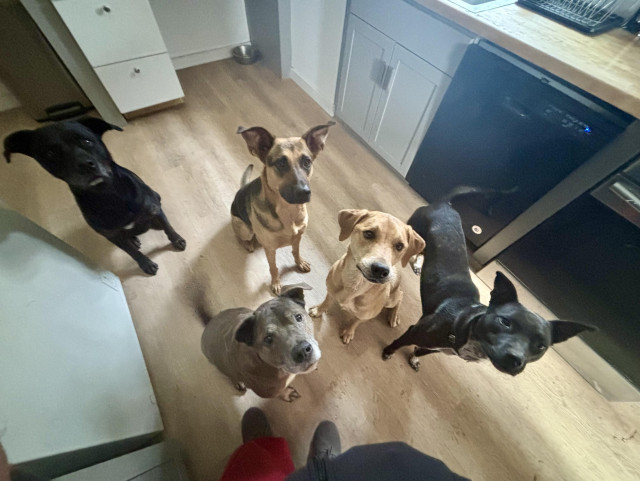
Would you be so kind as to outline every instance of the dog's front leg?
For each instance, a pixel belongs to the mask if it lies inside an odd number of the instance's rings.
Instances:
[[[306,261],[300,257],[300,244],[303,232],[299,232],[298,234],[294,236],[292,246],[292,251],[295,262],[297,266],[300,271],[305,273],[310,272],[311,268],[310,264]]]
[[[270,273],[271,277],[271,289],[275,295],[279,296],[281,292],[281,286],[278,269],[276,263],[276,250],[264,247],[265,253],[269,266]]]
[[[107,239],[130,255],[138,264],[141,269],[147,274],[154,275],[158,272],[158,265],[138,250],[139,246],[128,236],[120,234],[112,237],[107,237]]]
[[[403,298],[403,292],[399,288],[390,294],[390,298],[389,301],[385,307],[388,309],[387,318],[390,327],[397,327],[399,323],[399,318],[398,313],[400,304]]]
[[[396,351],[402,347],[416,344],[416,337],[417,325],[411,325],[404,334],[383,349],[382,357],[384,361],[385,360],[389,359]]]
[[[321,317],[323,313],[327,312],[331,304],[331,297],[328,291],[324,301],[320,305],[314,306],[309,309],[309,315],[314,318]]]
[[[165,233],[175,249],[182,251],[186,250],[186,243],[185,239],[180,236],[172,227],[163,211],[161,210],[157,217],[159,223],[161,228]]]

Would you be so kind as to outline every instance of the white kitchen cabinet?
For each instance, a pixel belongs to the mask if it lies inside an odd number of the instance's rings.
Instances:
[[[53,4],[62,19],[119,109],[124,114],[181,99],[184,95],[148,0],[53,0]]]
[[[402,0],[352,0],[342,55],[341,73],[337,96],[337,115],[404,177],[407,173],[414,157],[467,46],[473,37],[453,27]]]

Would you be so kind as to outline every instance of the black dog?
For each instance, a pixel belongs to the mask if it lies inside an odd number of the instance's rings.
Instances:
[[[471,278],[462,226],[459,215],[447,201],[458,195],[474,192],[474,189],[460,189],[444,200],[428,206],[418,208],[407,222],[426,242],[421,280],[422,318],[401,336],[383,350],[383,359],[387,359],[399,348],[409,345],[417,346],[408,362],[415,371],[419,369],[419,357],[443,350],[457,355],[465,360],[472,361],[488,358],[498,370],[511,375],[516,375],[523,371],[527,363],[540,359],[550,345],[561,342],[585,330],[595,330],[594,327],[569,321],[547,321],[518,303],[515,287],[501,272],[497,272],[488,308],[479,302],[479,293]]]
[[[129,254],[148,275],[155,275],[159,266],[139,251],[141,244],[137,236],[151,229],[164,230],[172,244],[177,250],[185,250],[186,241],[173,229],[161,208],[160,196],[142,181],[137,175],[115,163],[101,139],[103,133],[108,130],[123,130],[98,118],[85,118],[78,121],[66,121],[53,124],[34,130],[21,130],[10,135],[4,139],[4,155],[8,163],[12,153],[19,153],[32,157],[51,174],[68,184],[85,219],[92,228]]]

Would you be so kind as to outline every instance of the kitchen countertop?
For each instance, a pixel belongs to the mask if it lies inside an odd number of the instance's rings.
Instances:
[[[423,6],[433,12],[502,47],[603,100],[640,119],[640,38],[622,29],[617,29],[594,37],[588,36],[516,4],[509,5],[477,13],[473,13],[445,0],[413,0],[413,3]]]

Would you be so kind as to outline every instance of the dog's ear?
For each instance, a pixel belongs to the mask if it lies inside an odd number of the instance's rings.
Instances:
[[[252,346],[254,341],[254,331],[256,320],[255,314],[253,314],[245,319],[237,330],[235,334],[235,340],[242,343]]]
[[[495,278],[493,290],[491,292],[490,305],[502,305],[511,302],[518,302],[517,293],[514,285],[502,272],[498,271]]]
[[[315,159],[316,155],[317,156],[319,152],[323,150],[326,140],[328,136],[328,130],[332,125],[336,125],[334,121],[330,121],[326,124],[317,126],[310,129],[304,134],[302,136],[310,150]]]
[[[105,132],[109,130],[113,130],[122,131],[123,129],[115,125],[109,123],[101,119],[93,117],[85,117],[76,121],[86,127],[97,135],[101,137]]]
[[[31,157],[31,143],[33,132],[32,130],[21,130],[11,134],[4,139],[4,156],[7,163],[10,163],[12,153],[20,153]]]
[[[415,255],[421,254],[425,250],[426,243],[422,237],[416,233],[412,227],[407,225],[406,227],[408,246],[404,253],[402,257],[401,262],[402,267],[405,267],[411,258]]]
[[[340,228],[339,241],[342,241],[348,238],[351,234],[355,226],[369,215],[369,210],[364,210],[347,209],[339,211],[338,220]]]
[[[312,290],[311,286],[305,283],[299,283],[290,285],[282,286],[280,297],[286,297],[291,299],[297,303],[304,307],[305,305],[304,290]]]
[[[267,155],[274,143],[275,137],[265,129],[261,127],[257,127],[245,128],[240,126],[237,130],[237,133],[242,135],[252,155],[256,156],[264,163]]]
[[[551,326],[551,343],[554,344],[562,342],[584,331],[597,331],[598,327],[571,321],[553,320],[549,322]]]

